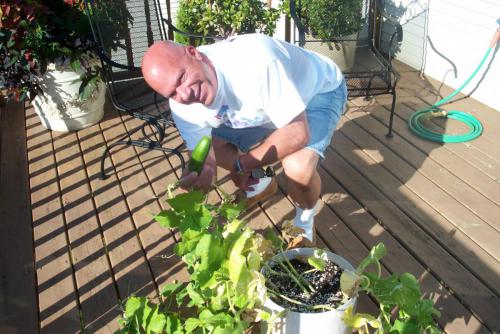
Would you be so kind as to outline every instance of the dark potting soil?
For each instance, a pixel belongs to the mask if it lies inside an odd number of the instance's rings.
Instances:
[[[269,293],[270,298],[277,304],[287,309],[302,313],[309,313],[324,312],[329,310],[322,308],[312,309],[312,306],[321,305],[327,305],[335,309],[342,304],[343,299],[343,295],[340,289],[340,277],[343,270],[337,264],[330,260],[326,260],[325,271],[320,271],[316,270],[310,273],[302,274],[314,268],[309,264],[295,259],[290,262],[297,272],[302,275],[310,284],[314,288],[315,292],[307,295],[303,291],[278,263],[273,263],[269,266],[275,271],[282,274],[275,274],[268,271],[265,274],[267,288],[287,297],[297,301],[305,305],[299,305],[280,297],[275,296],[273,293]]]

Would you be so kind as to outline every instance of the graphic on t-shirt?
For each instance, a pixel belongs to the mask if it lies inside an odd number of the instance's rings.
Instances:
[[[217,125],[223,124],[228,127],[233,128],[243,128],[257,126],[268,122],[269,121],[267,117],[261,113],[256,112],[249,115],[244,114],[240,111],[230,109],[228,105],[222,105],[215,116]]]
[[[214,116],[220,120],[225,122],[227,119],[227,113],[229,109],[228,105],[222,105],[217,114],[218,115]]]

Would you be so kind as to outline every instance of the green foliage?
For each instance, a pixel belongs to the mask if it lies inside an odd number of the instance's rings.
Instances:
[[[299,0],[296,0],[297,11],[302,23],[307,31],[313,36],[318,39],[327,41],[358,32],[362,25],[363,21],[362,12],[363,0],[301,0],[301,8],[298,7]],[[287,4],[290,2],[287,0]]]
[[[0,0],[0,88],[3,94],[18,100],[24,100],[28,95],[32,99],[38,94],[43,93],[38,83],[39,78],[46,72],[48,63],[55,63],[60,69],[71,68],[81,75],[80,99],[85,101],[92,93],[94,88],[101,77],[101,71],[100,62],[93,51],[92,34],[89,21],[86,14],[83,0],[50,0],[43,1],[21,0]],[[114,0],[105,0],[108,16],[103,16],[109,24],[107,35],[118,40],[121,33],[119,27],[125,24],[129,18],[121,7]]]
[[[381,243],[372,248],[369,255],[362,261],[354,273],[344,272],[341,278],[341,289],[345,292],[349,291],[351,296],[361,292],[367,293],[376,299],[380,306],[380,314],[376,317],[366,314],[353,314],[351,309],[347,310],[344,316],[344,321],[360,333],[370,333],[370,327],[375,334],[382,334],[386,333],[401,334],[441,333],[435,322],[435,318],[440,316],[440,312],[435,308],[432,301],[428,299],[424,299],[417,279],[411,273],[393,274],[385,278],[381,274],[381,259],[386,253],[385,246]],[[375,267],[375,272],[367,271],[368,267]]]
[[[243,207],[239,205],[232,204],[225,200],[217,206],[205,203],[207,197],[197,190],[166,199],[171,209],[160,212],[155,218],[163,227],[178,229],[182,237],[175,248],[176,255],[181,256],[189,274],[189,281],[185,284],[174,282],[165,286],[162,291],[162,301],[157,305],[142,297],[132,297],[128,299],[121,324],[121,333],[243,333],[249,326],[249,322],[255,320],[261,313],[260,307],[265,295],[264,278],[260,272],[261,264],[273,255],[272,242],[257,234],[242,221],[237,218]],[[187,317],[177,310],[182,308],[192,309]]]
[[[260,0],[215,0],[211,1],[201,0],[180,0],[177,15],[177,25],[180,30],[205,36],[217,36],[228,37],[237,34],[259,32],[272,35],[276,28],[276,23],[281,13],[281,9],[277,8],[270,8]],[[176,40],[182,43],[189,44],[189,39],[184,36],[176,35]],[[203,44],[211,40],[205,40],[200,43]]]

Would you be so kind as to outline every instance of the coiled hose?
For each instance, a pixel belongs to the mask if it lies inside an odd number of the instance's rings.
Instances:
[[[408,121],[409,129],[416,135],[421,138],[435,142],[450,143],[464,142],[472,140],[478,137],[482,134],[483,128],[482,124],[474,116],[459,110],[453,110],[447,111],[440,108],[438,106],[445,104],[463,89],[473,78],[475,76],[486,61],[493,48],[490,46],[478,66],[469,78],[457,89],[452,93],[446,97],[429,107],[417,111],[411,115]],[[440,117],[453,119],[462,122],[468,126],[469,130],[466,134],[451,135],[445,134],[428,129],[424,126],[424,122],[429,120],[434,117]]]

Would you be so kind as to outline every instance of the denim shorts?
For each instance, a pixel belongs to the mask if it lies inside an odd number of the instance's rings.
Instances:
[[[309,103],[306,108],[306,113],[309,129],[309,141],[305,148],[315,151],[321,158],[324,158],[324,152],[330,143],[338,121],[344,111],[346,106],[347,94],[346,84],[343,80],[337,89],[332,91],[316,95]],[[233,144],[243,152],[247,152],[253,147],[261,142],[277,129],[271,122],[257,127],[241,128],[236,129],[228,127],[224,125],[212,129],[212,135]]]

